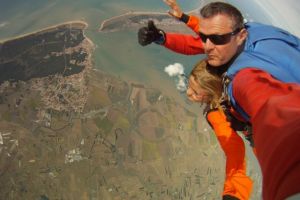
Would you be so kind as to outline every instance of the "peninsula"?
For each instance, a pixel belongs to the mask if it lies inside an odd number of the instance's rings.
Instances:
[[[189,33],[192,31],[187,28],[185,24],[165,13],[155,12],[135,12],[131,11],[124,14],[112,17],[103,21],[99,29],[98,28],[99,32],[113,32],[120,31],[126,29],[136,29],[143,26],[147,25],[147,24],[149,20],[153,20],[155,24],[156,25],[163,29],[167,31],[179,31],[183,33]],[[197,10],[194,10],[189,12],[189,14],[198,15]]]

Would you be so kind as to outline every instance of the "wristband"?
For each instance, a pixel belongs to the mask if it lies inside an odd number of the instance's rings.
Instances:
[[[190,16],[184,13],[182,13],[181,18],[180,16],[179,20],[185,23],[188,23]]]
[[[161,30],[159,30],[159,34],[160,36],[158,40],[154,41],[157,45],[158,44],[163,45],[164,44],[166,39],[165,38],[165,32]]]

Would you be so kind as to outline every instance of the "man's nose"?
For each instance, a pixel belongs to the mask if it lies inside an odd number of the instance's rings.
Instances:
[[[214,48],[215,46],[215,44],[211,42],[209,38],[208,37],[205,43],[204,42],[204,47],[206,51],[208,51]]]

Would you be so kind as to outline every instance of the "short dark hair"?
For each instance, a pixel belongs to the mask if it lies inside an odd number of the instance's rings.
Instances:
[[[235,30],[239,28],[243,28],[244,26],[244,20],[242,15],[240,11],[235,7],[230,4],[222,2],[213,2],[204,6],[200,11],[200,15],[204,18],[208,18],[213,17],[219,14],[223,14],[228,16],[232,18],[233,23],[234,23],[232,28]]]

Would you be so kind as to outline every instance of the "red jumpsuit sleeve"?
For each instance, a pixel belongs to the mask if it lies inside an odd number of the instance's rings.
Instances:
[[[182,54],[189,55],[204,54],[204,51],[202,42],[200,38],[199,37],[195,37],[191,35],[178,34],[174,33],[166,33],[166,39],[164,45],[167,48],[175,52]]]
[[[275,79],[269,74],[261,70],[251,68],[247,68],[240,71],[233,79],[233,96],[238,103],[250,117],[250,121],[253,127],[253,137],[256,150],[256,154],[261,167],[263,178],[263,200],[280,200],[300,192],[300,147],[299,143],[300,139],[300,84],[284,83]]]
[[[187,26],[191,29],[196,33],[200,32],[199,31],[199,29],[200,19],[198,17],[191,15],[190,14],[189,19],[187,23]]]
[[[213,128],[218,140],[221,147],[225,154],[226,158],[226,175],[224,185],[223,196],[228,195],[236,197],[241,200],[248,200],[250,196],[252,189],[252,181],[246,174],[245,151],[245,147],[243,141],[239,135],[230,127],[230,123],[226,119],[225,114],[219,110],[208,112],[207,119]]]

